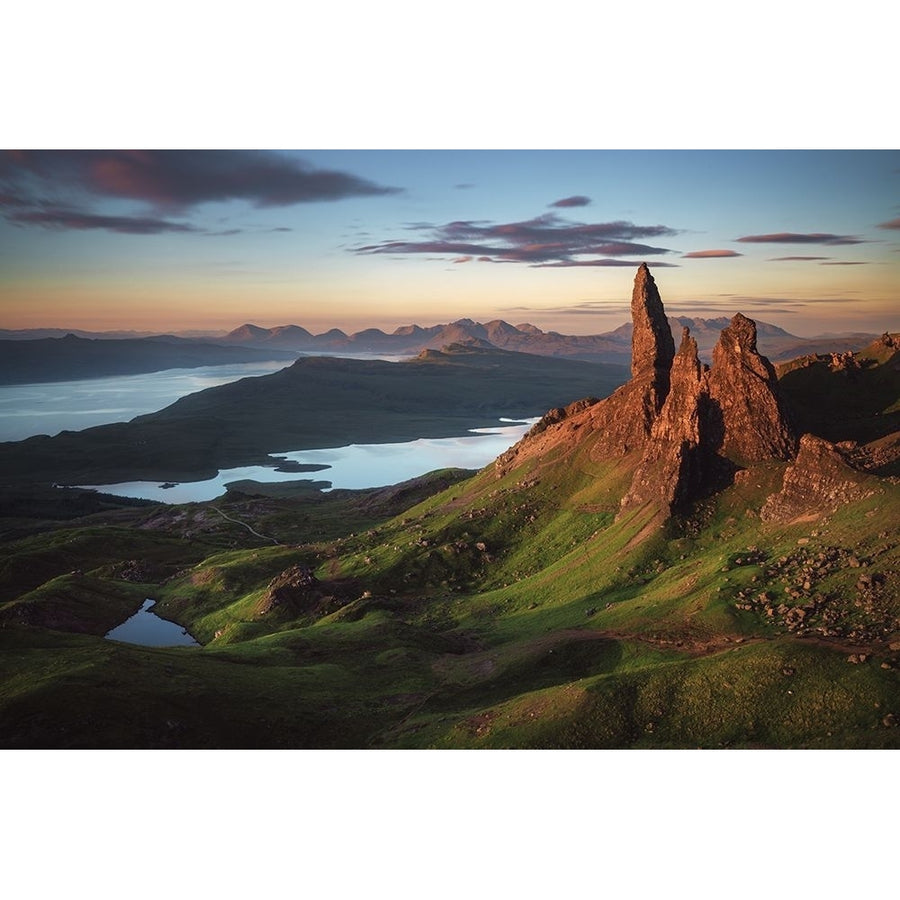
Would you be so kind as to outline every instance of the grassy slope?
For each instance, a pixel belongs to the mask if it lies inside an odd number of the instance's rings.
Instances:
[[[416,503],[347,494],[325,500],[233,499],[228,509],[266,535],[279,522],[323,523],[318,533],[295,533],[304,542],[269,546],[199,506],[153,512],[128,511],[146,526],[117,532],[124,559],[153,547],[174,567],[179,547],[196,548],[197,530],[210,549],[174,570],[161,568],[157,584],[123,583],[99,552],[110,531],[85,532],[83,576],[62,575],[1,609],[0,615],[24,602],[77,615],[91,593],[108,586],[108,605],[143,591],[160,599],[158,610],[187,625],[206,645],[203,649],[147,650],[103,641],[99,613],[92,634],[72,635],[10,620],[0,629],[0,744],[4,746],[893,747],[900,745],[900,489],[893,479],[870,477],[867,497],[835,512],[766,525],[757,514],[768,496],[779,488],[784,464],[759,465],[688,516],[663,526],[642,509],[615,521],[634,460],[591,462],[589,444],[531,461],[498,479],[492,467]],[[299,615],[261,616],[259,602],[269,581],[290,565],[310,565],[324,591],[337,600]],[[73,535],[53,530],[26,539],[59,550]],[[790,611],[809,604],[800,634]]]
[[[159,586],[106,584],[160,596],[160,614],[173,616],[209,644],[202,650],[149,650],[17,625],[0,630],[4,650],[1,700],[5,746],[130,746],[896,746],[900,731],[883,725],[885,715],[899,715],[897,673],[885,642],[867,641],[868,661],[854,666],[846,661],[858,641],[792,636],[782,619],[735,609],[736,592],[748,584],[783,591],[777,578],[758,583],[774,560],[831,546],[853,550],[869,571],[897,572],[897,547],[885,535],[884,523],[900,516],[900,499],[894,486],[821,522],[762,527],[744,511],[759,505],[780,476],[778,465],[736,485],[678,529],[651,524],[650,536],[634,542],[649,523],[639,515],[613,524],[611,499],[623,478],[613,467],[581,471],[576,464],[556,484],[519,471],[498,480],[489,469],[364,532],[314,544],[222,550]],[[297,561],[313,565],[323,583],[351,585],[341,608],[322,617],[272,622],[259,619],[256,603],[267,580]],[[69,581],[58,579],[23,598],[34,603],[49,591],[67,593],[71,610],[103,571]],[[858,570],[841,568],[824,574],[816,587],[836,597],[853,597]]]

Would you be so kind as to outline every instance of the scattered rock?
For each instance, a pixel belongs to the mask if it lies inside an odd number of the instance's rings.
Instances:
[[[266,615],[278,609],[283,609],[292,615],[307,611],[315,606],[320,597],[319,584],[310,567],[305,565],[295,565],[285,570],[271,580],[257,606],[257,614]]]

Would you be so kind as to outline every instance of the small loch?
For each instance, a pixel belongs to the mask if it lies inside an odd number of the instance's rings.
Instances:
[[[136,613],[106,634],[105,638],[110,640],[146,646],[162,647],[181,646],[201,646],[181,625],[164,619],[149,611],[156,601],[148,598]]]

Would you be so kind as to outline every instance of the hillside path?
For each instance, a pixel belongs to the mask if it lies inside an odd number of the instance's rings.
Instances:
[[[225,519],[229,521],[242,526],[255,536],[263,540],[271,541],[276,545],[280,545],[280,542],[276,539],[270,536],[264,535],[258,532],[247,523],[232,517],[225,513],[219,508],[210,505],[209,507],[217,512]]]

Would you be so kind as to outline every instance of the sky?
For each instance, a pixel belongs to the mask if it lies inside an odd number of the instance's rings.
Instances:
[[[626,322],[634,270],[642,261],[650,264],[669,314],[713,317],[741,312],[799,334],[900,329],[900,152],[889,150],[671,150],[295,150],[6,151],[0,157],[0,326],[168,331],[232,329],[247,321],[266,327],[294,323],[316,331],[434,324],[462,318],[528,323],[565,333],[598,333]]]

